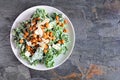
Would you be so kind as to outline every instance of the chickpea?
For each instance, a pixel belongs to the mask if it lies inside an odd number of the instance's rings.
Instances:
[[[42,51],[46,54],[48,51],[45,49]]]
[[[69,23],[68,22],[65,18],[64,23],[65,24]]]
[[[44,48],[47,49],[48,49],[48,45],[46,43]]]
[[[23,39],[20,39],[19,43],[20,42],[21,45],[24,41]]]
[[[48,28],[49,27],[49,23],[48,22],[44,25]]]
[[[56,20],[58,21],[59,20],[59,16],[56,16]]]
[[[64,44],[65,42],[65,40],[61,40],[61,43]]]
[[[67,33],[69,31],[66,29],[64,29],[63,32]]]

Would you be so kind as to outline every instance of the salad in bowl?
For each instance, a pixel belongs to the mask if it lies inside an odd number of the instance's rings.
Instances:
[[[17,49],[17,53],[19,56],[21,60],[22,57],[22,60],[26,61],[29,66],[32,66],[43,65],[47,68],[51,68],[55,66],[55,62],[56,62],[58,56],[62,54],[63,56],[67,54],[67,52],[69,49],[69,44],[71,43],[69,31],[68,26],[69,28],[69,20],[67,18],[63,17],[63,14],[55,12],[48,13],[44,8],[39,8],[38,6],[32,14],[31,14],[30,18],[24,20],[16,24],[19,24],[15,27],[11,29],[11,42],[12,42],[15,44],[11,46]]]

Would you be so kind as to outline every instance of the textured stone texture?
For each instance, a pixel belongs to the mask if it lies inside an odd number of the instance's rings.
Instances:
[[[16,65],[18,66],[14,66],[2,67],[0,69],[0,80],[30,80],[31,79],[30,74],[28,68],[27,68],[23,65]]]
[[[84,74],[90,65],[91,64],[95,64],[101,66],[104,70],[105,74],[100,76],[95,76],[90,80],[119,80],[120,78],[119,76],[120,72],[120,0],[11,0],[0,0],[0,52],[0,80],[30,80],[30,78],[33,80],[82,80],[85,78],[81,77],[81,74]],[[64,12],[69,17],[73,24],[75,29],[76,37],[76,43],[72,54],[68,60],[62,65],[55,69],[47,71],[37,71],[30,69],[29,70],[20,63],[13,54],[13,53],[10,47],[9,38],[9,33],[13,22],[18,15],[23,11],[28,8],[37,5],[49,5],[57,8]]]

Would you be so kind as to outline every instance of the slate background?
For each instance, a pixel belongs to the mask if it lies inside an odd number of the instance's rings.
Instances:
[[[87,80],[85,78],[81,79],[80,72],[85,73],[85,69],[89,69],[87,68],[92,64],[98,65],[102,67],[104,70],[105,74],[99,76],[95,75],[91,80],[120,80],[120,75],[119,77],[120,71],[120,0],[0,0],[0,80]],[[15,19],[20,13],[28,8],[37,5],[47,5],[55,7],[61,10],[62,11],[69,17],[73,24],[75,29],[76,37],[76,43],[73,51],[72,54],[68,60],[63,64],[57,68],[52,70],[46,71],[38,71],[30,69],[21,64],[16,58],[13,54],[13,53],[10,46],[9,37],[11,26]]]

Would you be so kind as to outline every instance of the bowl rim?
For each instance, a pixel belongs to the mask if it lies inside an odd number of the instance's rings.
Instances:
[[[69,58],[72,53],[73,49],[75,45],[75,31],[72,23],[66,14],[64,13],[60,10],[54,7],[46,5],[39,5],[31,7],[30,7],[27,9],[23,11],[21,11],[23,12],[19,14],[14,21],[11,28],[10,33],[10,43],[12,50],[14,54],[18,60],[20,62],[27,67],[35,70],[43,71],[50,70],[56,68],[61,65]],[[73,40],[72,44],[73,42],[72,47],[69,53],[63,61],[57,65],[49,68],[43,69],[37,69],[34,67],[32,67],[23,63],[25,62],[21,60],[15,53],[14,49],[12,45],[13,44],[12,41],[12,33],[13,27],[15,23],[19,16],[28,10],[32,9],[30,8],[34,8],[37,7],[35,8],[40,7],[45,7],[54,8],[52,9],[56,10],[62,14],[65,15],[65,16],[69,22],[73,31]]]

